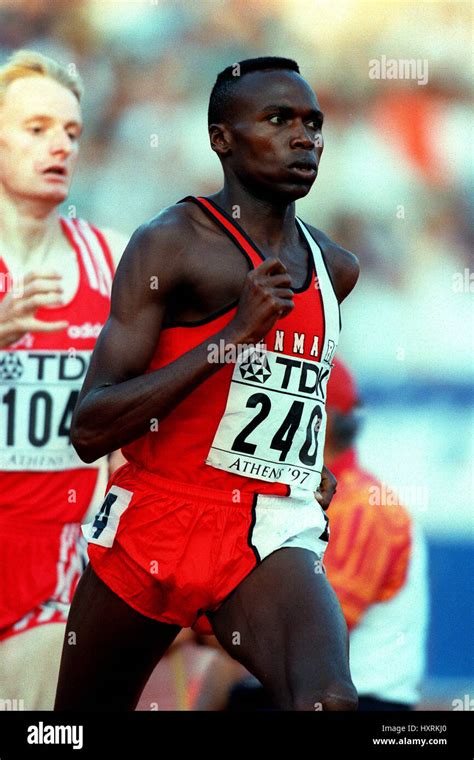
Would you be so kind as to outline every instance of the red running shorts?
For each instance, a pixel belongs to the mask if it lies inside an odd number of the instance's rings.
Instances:
[[[36,524],[14,525],[10,519],[8,526],[0,525],[0,565],[2,569],[2,581],[0,585],[0,641],[45,624],[54,623],[65,624],[74,592],[87,563],[86,543],[81,535],[80,525],[76,523],[60,525]]]
[[[146,616],[167,623],[189,628],[206,612],[216,610],[248,574],[269,554],[282,547],[295,546],[314,551],[318,562],[322,561],[328,538],[328,519],[312,493],[300,497],[272,496],[234,491],[223,491],[170,481],[127,462],[110,477],[104,501],[94,520],[82,528],[88,543],[89,559],[95,572],[107,586],[132,608]]]

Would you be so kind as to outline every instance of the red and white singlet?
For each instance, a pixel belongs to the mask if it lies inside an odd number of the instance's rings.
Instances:
[[[175,482],[185,482],[225,491],[236,489],[247,492],[281,495],[317,490],[321,478],[326,420],[325,406],[327,385],[340,331],[339,307],[321,249],[302,221],[297,219],[298,230],[309,251],[307,277],[302,287],[293,291],[295,308],[286,318],[279,320],[264,339],[264,352],[255,347],[243,352],[236,362],[230,361],[187,396],[157,427],[123,449],[124,456],[135,465]],[[238,305],[234,304],[201,321],[164,328],[148,371],[154,371],[172,362],[215,334],[231,321]],[[189,197],[182,200],[194,202],[227,234],[247,260],[249,269],[258,267],[265,258],[240,226],[222,209],[209,199]],[[209,360],[221,361],[219,354],[224,346],[214,346],[209,342]]]
[[[84,566],[80,554],[80,522],[89,507],[99,475],[99,463],[84,464],[73,449],[69,437],[72,415],[97,337],[109,314],[111,286],[114,270],[111,252],[101,232],[83,220],[59,218],[63,233],[76,254],[79,272],[78,287],[72,299],[60,307],[38,308],[35,316],[43,321],[68,321],[66,329],[49,333],[29,333],[0,353],[0,562],[3,580],[0,596],[0,639],[43,622],[64,622],[71,596]],[[15,286],[4,262],[0,256],[0,300]]]
[[[0,522],[16,520],[39,522],[46,521],[71,522],[80,521],[89,504],[96,482],[98,471],[97,464],[87,465],[79,459],[69,440],[71,418],[97,337],[109,314],[111,285],[114,271],[113,260],[108,246],[100,231],[83,220],[60,218],[62,230],[76,254],[79,267],[79,281],[76,293],[68,303],[58,307],[38,308],[36,318],[46,321],[68,320],[69,325],[65,329],[51,333],[29,333],[16,343],[0,352],[0,468],[2,483],[0,491]],[[0,300],[11,285],[5,263],[0,257]]]

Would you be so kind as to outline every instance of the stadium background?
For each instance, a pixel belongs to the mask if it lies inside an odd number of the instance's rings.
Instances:
[[[353,0],[203,0],[196,2],[157,0],[0,0],[0,63],[17,47],[31,47],[77,67],[86,85],[83,106],[85,128],[77,174],[64,212],[131,234],[134,228],[186,194],[208,194],[220,188],[221,172],[218,160],[208,147],[206,113],[209,94],[217,73],[232,62],[257,55],[281,55],[297,59],[302,73],[315,88],[326,116],[325,151],[318,179],[309,197],[298,203],[297,212],[360,256],[362,273],[357,289],[343,308],[341,354],[356,372],[368,416],[360,442],[361,460],[387,484],[397,489],[425,529],[429,544],[431,612],[426,680],[423,685],[423,707],[452,709],[454,699],[474,698],[472,619],[474,454],[473,363],[474,333],[472,243],[473,232],[468,200],[473,178],[469,128],[472,64],[472,5],[468,2],[360,2]],[[429,82],[369,78],[369,61],[383,57],[427,61]]]

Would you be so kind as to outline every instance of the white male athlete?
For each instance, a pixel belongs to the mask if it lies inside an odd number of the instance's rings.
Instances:
[[[91,501],[99,474],[99,462],[89,466],[80,461],[70,443],[69,433],[72,414],[95,341],[108,315],[112,277],[125,241],[119,233],[101,232],[83,220],[60,217],[57,206],[66,199],[77,159],[81,128],[81,81],[53,60],[34,52],[18,51],[0,70],[0,563],[2,578],[0,589],[0,709],[50,709],[56,682],[61,643],[70,600],[85,563],[81,546],[79,524]]]

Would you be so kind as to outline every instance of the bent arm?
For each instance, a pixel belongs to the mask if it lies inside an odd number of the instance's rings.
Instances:
[[[165,367],[145,374],[158,343],[168,298],[185,279],[185,267],[180,253],[175,250],[170,256],[170,246],[176,245],[165,232],[147,227],[140,230],[133,236],[118,268],[112,291],[110,316],[98,339],[72,421],[71,440],[82,461],[90,462],[137,439],[148,431],[153,420],[161,420],[198,385],[217,371],[223,365],[209,362],[208,342],[238,340],[230,325]],[[149,285],[158,277],[158,290]]]

